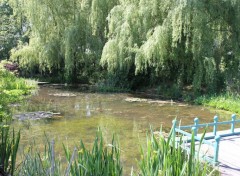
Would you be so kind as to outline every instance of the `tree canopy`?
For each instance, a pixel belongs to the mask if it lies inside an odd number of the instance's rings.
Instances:
[[[47,73],[64,74],[65,79],[72,82],[80,80],[84,77],[90,77],[94,74],[98,76],[102,69],[106,68],[109,73],[128,82],[137,81],[137,77],[151,78],[149,83],[170,82],[175,84],[180,88],[186,85],[192,85],[195,91],[205,89],[212,92],[220,89],[227,85],[229,89],[239,84],[239,57],[240,1],[232,0],[161,0],[70,0],[48,0],[34,1],[12,0],[11,4],[13,9],[27,19],[27,25],[30,29],[29,42],[19,42],[18,46],[12,50],[11,58],[18,61],[24,69],[38,69],[42,72]]]
[[[235,70],[239,72],[239,39],[240,1],[212,0],[208,1],[202,0],[198,1],[188,0],[181,0],[177,1],[169,0],[142,0],[138,1],[124,0],[120,5],[113,8],[108,17],[110,30],[108,36],[108,40],[104,47],[101,62],[107,65],[109,71],[115,71],[119,69],[123,69],[129,72],[132,64],[135,66],[135,73],[144,72],[154,72],[157,78],[174,81],[180,86],[184,84],[192,84],[197,91],[203,86],[211,90],[216,90],[216,86],[221,86],[218,84],[223,84],[222,77],[224,77],[225,81],[229,81],[229,73]]]
[[[28,20],[31,27],[30,39],[29,43],[20,43],[16,49],[12,51],[12,58],[19,61],[21,66],[26,69],[33,69],[38,68],[43,72],[58,72],[59,74],[64,73],[65,79],[68,81],[74,82],[82,76],[90,76],[97,68],[101,54],[103,44],[106,39],[107,23],[106,19],[108,12],[107,10],[112,8],[110,4],[114,5],[115,0],[112,0],[109,4],[107,0],[100,3],[96,0],[84,0],[80,1],[72,0],[51,0],[35,1],[29,0],[31,1],[22,1],[21,7]],[[18,8],[19,8],[19,4],[15,4]]]

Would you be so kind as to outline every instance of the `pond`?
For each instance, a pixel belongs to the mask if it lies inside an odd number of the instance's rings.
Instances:
[[[172,120],[176,118],[182,121],[182,124],[190,124],[196,116],[200,118],[200,122],[211,122],[215,114],[219,114],[222,119],[231,117],[225,113],[217,112],[201,106],[195,106],[169,101],[163,101],[151,99],[138,98],[141,96],[135,94],[119,93],[110,93],[106,94],[96,93],[81,92],[77,90],[69,90],[56,88],[47,86],[49,87],[41,87],[36,95],[32,96],[29,100],[19,106],[14,107],[14,114],[29,112],[44,111],[48,111],[56,113],[53,119],[29,120],[15,120],[13,123],[15,128],[21,129],[21,145],[20,150],[24,151],[25,147],[34,140],[40,149],[44,147],[45,134],[50,139],[54,139],[56,144],[56,151],[62,151],[62,143],[69,146],[73,151],[74,146],[79,144],[80,139],[89,147],[93,142],[98,127],[102,130],[104,139],[107,143],[111,143],[112,134],[116,134],[120,143],[122,160],[124,164],[125,173],[129,173],[132,166],[136,169],[136,161],[139,157],[139,153],[140,145],[144,145],[146,140],[146,134],[151,125],[154,130],[159,130],[162,126],[164,131],[168,132],[172,124]]]

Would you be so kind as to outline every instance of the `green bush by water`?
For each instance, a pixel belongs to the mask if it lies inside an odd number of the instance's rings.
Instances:
[[[240,96],[236,94],[221,94],[219,95],[207,95],[201,96],[194,100],[195,103],[201,105],[211,106],[212,107],[229,111],[234,112],[240,114]]]
[[[9,104],[14,103],[20,101],[25,97],[23,96],[30,94],[33,89],[36,89],[37,86],[35,81],[28,80],[21,78],[19,78],[12,73],[0,66],[0,113],[0,122],[2,122],[10,118]]]

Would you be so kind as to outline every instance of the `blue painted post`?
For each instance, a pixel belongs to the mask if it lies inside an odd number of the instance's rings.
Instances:
[[[234,133],[235,125],[236,115],[234,114],[233,113],[232,118],[231,131],[231,133]]]
[[[217,165],[218,161],[219,147],[219,145],[221,137],[218,135],[216,136],[215,136],[214,151],[214,165]]]
[[[198,129],[199,119],[196,117],[194,120],[194,124],[196,128],[196,133],[198,133]]]
[[[172,130],[172,136],[175,141],[176,133],[176,129],[175,131],[176,127],[177,120],[173,120],[172,123],[172,128],[173,132]]]
[[[217,124],[216,124],[218,121],[218,116],[214,116],[214,123],[215,123],[213,127],[213,133],[215,137],[217,133]]]
[[[196,127],[192,127],[192,131],[195,137],[196,135],[197,137],[197,128]]]

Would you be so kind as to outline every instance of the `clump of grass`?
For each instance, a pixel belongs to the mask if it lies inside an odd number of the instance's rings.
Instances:
[[[240,105],[239,107],[240,101],[240,96],[235,94],[229,94],[225,93],[227,94],[213,95],[206,95],[198,97],[194,102],[197,104],[204,105],[212,107],[229,111],[240,114]]]
[[[213,169],[206,163],[202,163],[197,156],[195,148],[195,141],[193,136],[189,153],[184,150],[181,146],[183,142],[180,138],[180,142],[176,142],[172,132],[166,140],[163,136],[159,136],[158,140],[155,135],[151,131],[150,137],[147,138],[147,149],[145,150],[141,146],[141,160],[139,161],[140,175],[143,176],[157,176],[166,175],[173,176],[171,175],[178,176],[205,176],[213,173]]]

